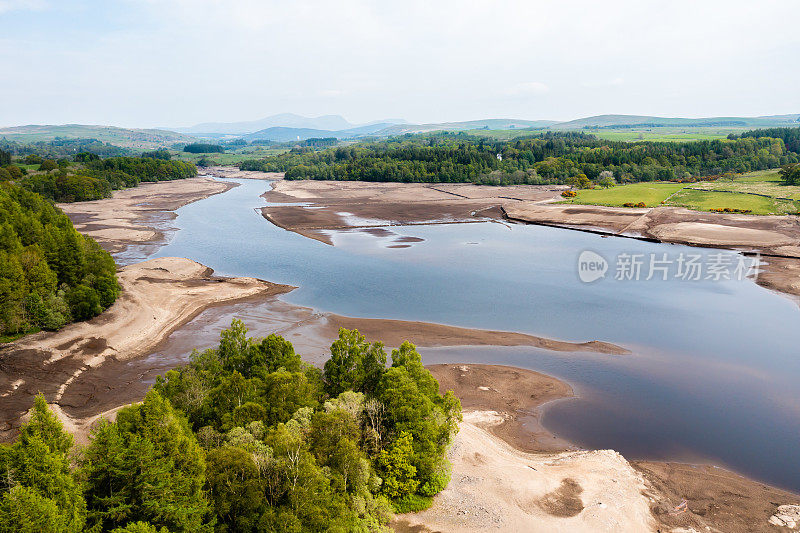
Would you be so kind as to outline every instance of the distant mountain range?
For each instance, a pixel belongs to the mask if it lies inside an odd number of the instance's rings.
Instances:
[[[274,115],[261,119],[252,121],[221,123],[204,123],[185,128],[170,128],[174,131],[194,135],[232,135],[241,136],[276,127],[302,129],[330,131],[347,131],[357,127],[339,115],[327,115],[316,117],[306,117],[290,113],[283,113]],[[365,124],[360,127],[371,126],[377,124],[398,124],[406,122],[401,119],[386,119]]]
[[[339,115],[328,115],[316,117],[304,117],[296,114],[284,113],[253,121],[222,123],[204,123],[186,128],[162,129],[133,129],[108,126],[72,124],[62,125],[31,125],[0,128],[0,140],[30,142],[60,138],[77,139],[95,139],[122,147],[134,149],[150,149],[195,141],[199,139],[223,139],[242,138],[249,141],[266,140],[277,142],[289,142],[318,137],[335,137],[339,139],[357,139],[369,136],[384,138],[389,136],[433,131],[496,130],[543,131],[622,129],[677,128],[713,127],[730,130],[771,127],[800,126],[800,114],[747,117],[672,118],[632,115],[602,115],[566,121],[507,119],[491,119],[455,122],[411,124],[402,119],[385,119],[355,126]]]

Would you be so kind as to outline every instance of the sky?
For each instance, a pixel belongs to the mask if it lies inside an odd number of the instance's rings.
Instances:
[[[566,120],[603,113],[695,117],[800,113],[800,0],[497,0],[493,1],[407,0],[399,2],[359,0],[0,0],[0,126],[67,123],[106,124],[128,127],[180,127],[202,122],[251,120],[286,111],[308,116],[339,114],[355,124],[391,117],[418,123],[497,118]]]

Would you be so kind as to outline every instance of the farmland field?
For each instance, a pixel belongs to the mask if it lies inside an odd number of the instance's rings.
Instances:
[[[641,182],[632,184],[618,186],[607,189],[590,189],[578,191],[578,196],[563,203],[615,206],[622,206],[626,203],[635,203],[644,202],[647,207],[653,207],[658,205],[677,191],[683,188],[687,184],[662,182]]]
[[[671,197],[667,204],[673,206],[685,207],[691,209],[707,211],[713,209],[723,209],[727,208],[741,210],[747,210],[759,215],[773,215],[793,214],[798,211],[796,203],[792,201],[765,197],[752,194],[699,190],[692,188],[684,188]]]

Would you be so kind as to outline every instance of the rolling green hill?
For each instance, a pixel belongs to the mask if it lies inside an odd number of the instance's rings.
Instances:
[[[12,127],[0,128],[0,139],[25,143],[41,141],[49,141],[57,139],[94,139],[121,147],[137,150],[152,149],[176,143],[196,141],[195,137],[171,131],[154,129],[132,129],[98,125],[65,124],[67,125],[28,125]]]

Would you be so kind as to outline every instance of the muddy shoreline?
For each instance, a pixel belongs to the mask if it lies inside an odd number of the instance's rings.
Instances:
[[[780,504],[800,504],[800,495],[778,489],[715,466],[653,461],[629,461],[642,480],[649,510],[662,531],[682,530],[739,532],[760,531],[774,531],[767,521]],[[534,371],[497,365],[461,364],[445,364],[427,366],[439,382],[441,391],[452,390],[461,399],[466,422],[500,439],[516,450],[544,457],[557,453],[575,452],[576,446],[552,435],[538,423],[542,406],[549,402],[573,396],[571,386],[557,379]],[[424,516],[400,517],[397,521],[398,531],[431,531],[470,530],[468,521],[455,527],[448,520],[451,510],[445,512],[425,512]],[[454,462],[453,483],[458,487],[457,480],[473,474],[463,462]],[[469,509],[499,499],[500,495],[488,494],[485,501],[463,502],[463,516],[469,517]],[[687,511],[675,512],[684,499]],[[560,501],[565,506],[569,500],[563,493]],[[585,505],[587,498],[580,496],[579,500]],[[556,486],[560,480],[556,478],[550,481]],[[414,529],[416,525],[425,529]]]

